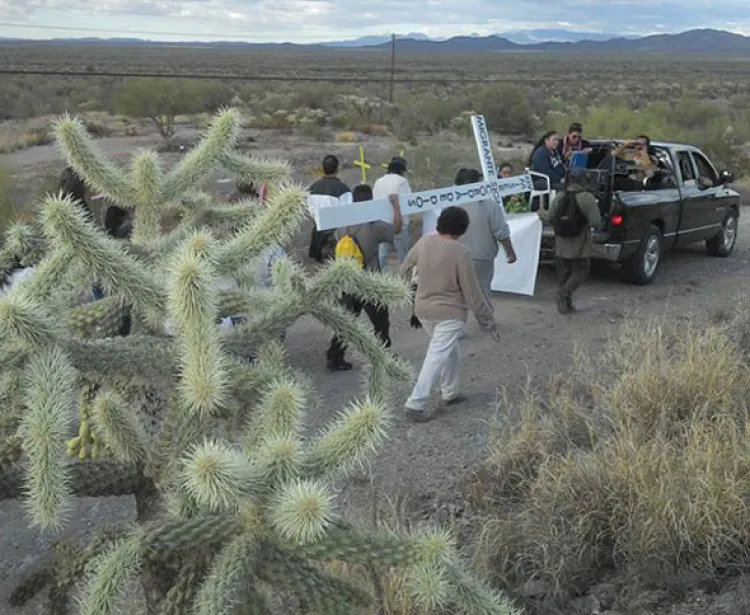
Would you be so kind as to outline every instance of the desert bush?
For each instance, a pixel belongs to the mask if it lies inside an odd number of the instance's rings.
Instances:
[[[462,167],[479,168],[476,150],[471,141],[458,137],[453,137],[454,142],[450,142],[450,136],[441,137],[441,144],[430,142],[417,147],[408,148],[408,157],[410,170],[409,180],[413,190],[424,190],[452,184],[458,170]]]
[[[330,130],[323,126],[315,122],[307,120],[302,120],[299,125],[299,134],[303,137],[317,141],[324,141],[330,139]]]
[[[518,87],[507,85],[489,86],[481,89],[471,96],[469,106],[483,114],[495,133],[515,134],[527,136],[532,136],[539,126],[532,104],[529,91]]]
[[[203,140],[168,174],[153,151],[136,152],[127,173],[98,152],[81,122],[65,117],[56,124],[57,141],[66,161],[87,183],[114,203],[135,209],[132,240],[123,244],[100,231],[70,199],[51,195],[44,200],[37,226],[16,225],[0,257],[13,253],[30,262],[30,251],[39,250],[35,272],[0,300],[0,401],[6,420],[0,439],[0,499],[22,498],[33,524],[49,530],[66,525],[74,497],[134,496],[138,516],[134,523],[98,531],[89,545],[70,544],[60,549],[48,568],[13,593],[12,604],[21,604],[47,584],[55,613],[67,613],[70,592],[82,577],[80,612],[86,615],[117,613],[118,600],[130,581],[140,581],[147,614],[229,615],[273,612],[270,604],[291,600],[301,612],[348,613],[369,602],[368,592],[322,568],[325,562],[406,568],[412,596],[423,608],[503,615],[515,612],[508,602],[467,573],[448,534],[431,529],[403,536],[356,527],[336,512],[334,482],[358,466],[384,439],[390,420],[391,387],[410,378],[410,370],[337,303],[341,292],[393,305],[409,303],[409,287],[399,278],[363,272],[355,263],[337,261],[309,276],[301,266],[285,258],[273,268],[275,288],[262,290],[252,284],[256,258],[271,246],[289,240],[307,214],[306,192],[290,184],[288,164],[244,156],[235,150],[241,120],[233,110],[219,113]],[[323,432],[303,438],[304,419],[311,391],[306,379],[288,366],[278,337],[303,314],[309,314],[347,340],[367,361],[365,389]],[[264,207],[254,200],[218,205],[199,188],[221,165],[238,181],[270,184],[269,201]],[[168,208],[181,208],[179,225],[162,235],[161,220]],[[244,315],[247,323],[223,330],[218,323],[227,315]],[[95,282],[106,289],[107,297],[94,303],[84,299]],[[129,333],[121,328],[127,314],[131,323]]]
[[[544,394],[529,391],[519,409],[504,408],[489,458],[472,481],[472,500],[485,516],[478,553],[507,588],[518,588],[531,578],[540,581],[549,597],[562,600],[582,593],[614,571],[630,574],[644,583],[689,572],[713,574],[740,569],[750,553],[750,444],[747,439],[750,384],[747,359],[726,325],[630,322],[619,337],[596,359],[577,358],[573,371],[557,378]]]
[[[115,93],[112,106],[116,112],[135,118],[147,118],[154,123],[162,137],[169,138],[174,135],[175,117],[180,114],[189,114],[201,112],[209,108],[216,108],[228,100],[222,92],[218,94],[206,84],[191,82],[187,80],[171,80],[167,78],[139,78],[126,81]]]

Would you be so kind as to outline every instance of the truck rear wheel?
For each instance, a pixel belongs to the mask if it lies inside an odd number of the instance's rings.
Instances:
[[[626,280],[632,283],[643,285],[652,283],[656,277],[661,262],[662,250],[662,235],[660,229],[654,225],[650,225],[636,253],[624,263],[623,273]]]
[[[727,257],[731,255],[736,244],[738,225],[738,213],[734,210],[730,210],[722,224],[720,232],[714,237],[706,241],[707,253],[712,256],[723,257]]]

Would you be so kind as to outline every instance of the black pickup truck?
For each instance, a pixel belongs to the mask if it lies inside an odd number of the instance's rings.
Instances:
[[[740,209],[740,194],[727,187],[734,179],[729,171],[718,172],[707,156],[693,145],[653,142],[649,152],[659,168],[652,178],[642,181],[638,179],[634,162],[615,158],[611,153],[622,141],[593,141],[586,169],[574,169],[574,173],[597,198],[602,216],[602,226],[593,233],[594,257],[620,264],[626,280],[639,284],[649,284],[655,279],[664,251],[673,247],[702,242],[706,243],[708,254],[725,258],[732,253],[736,244]],[[545,228],[543,238],[543,253],[554,248],[554,234],[551,228]]]

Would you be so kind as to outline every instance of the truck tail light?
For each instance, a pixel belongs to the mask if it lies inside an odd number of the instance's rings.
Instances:
[[[624,220],[622,215],[617,214],[619,215],[613,215],[611,218],[611,222],[613,227],[618,227],[622,225]]]

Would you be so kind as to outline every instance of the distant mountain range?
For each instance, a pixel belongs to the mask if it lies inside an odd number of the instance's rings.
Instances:
[[[637,36],[624,37],[615,33],[592,32],[580,32],[562,29],[529,29],[499,33],[493,35],[507,40],[518,45],[530,45],[548,42],[576,42],[584,40],[599,41],[605,41],[616,38],[626,38],[637,39]],[[328,47],[349,48],[376,46],[390,44],[391,36],[386,35],[368,36],[350,40],[326,42],[321,44]],[[405,35],[397,35],[397,40],[405,40],[443,42],[449,39],[443,38],[432,38],[422,33],[410,33]],[[478,35],[471,35],[470,38],[483,39]]]
[[[750,55],[750,37],[716,29],[697,29],[675,34],[660,34],[641,37],[627,37],[601,33],[595,34],[552,29],[554,30],[528,30],[488,36],[459,36],[441,40],[431,39],[422,34],[409,34],[398,37],[397,50],[401,53],[476,53],[525,52],[589,53],[641,53],[680,54],[684,53]],[[104,39],[100,38],[54,39],[43,41],[34,40],[33,44],[78,45],[129,45],[171,47],[275,49],[388,49],[390,45],[390,36],[371,36],[358,39],[312,44],[277,43],[252,43],[239,41],[189,42],[159,42],[133,38]],[[0,39],[0,44],[23,43],[23,39]]]

